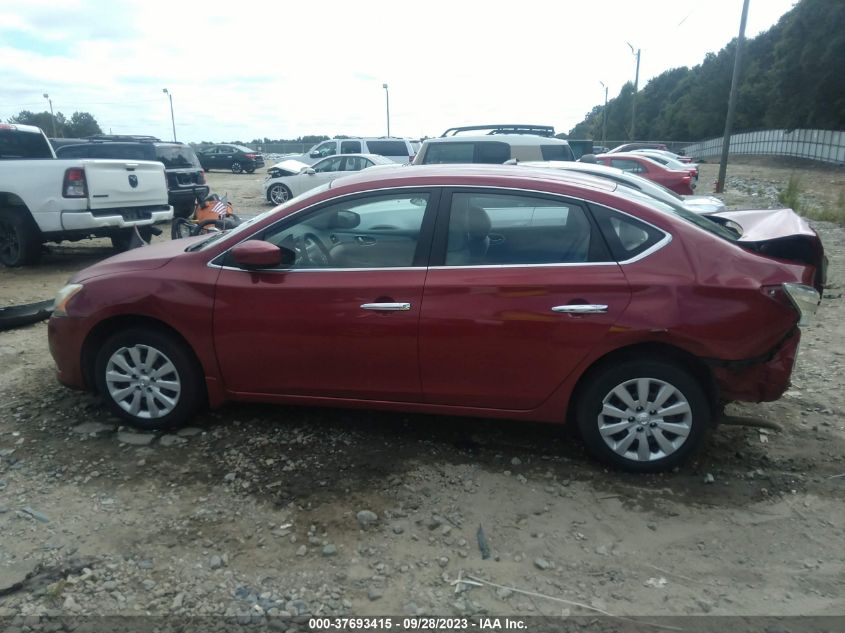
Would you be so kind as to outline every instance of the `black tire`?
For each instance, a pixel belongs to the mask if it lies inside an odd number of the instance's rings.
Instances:
[[[255,167],[250,167],[252,168],[246,168],[245,170],[247,174],[253,174],[255,171]]]
[[[237,174],[241,173],[243,172],[243,168],[240,162],[238,161],[233,161],[231,168],[232,173]]]
[[[191,236],[194,223],[187,219],[180,216],[179,218],[175,218],[171,224],[171,239],[174,240]]]
[[[267,197],[268,201],[276,205],[281,204],[291,199],[292,195],[290,189],[282,183],[276,183],[269,187],[267,193]]]
[[[114,250],[119,253],[129,250],[131,246],[133,237],[134,229],[122,229],[111,235],[111,240]],[[151,228],[147,226],[138,227],[138,231],[141,237],[145,242],[149,243],[152,238],[152,233]]]
[[[589,375],[577,398],[576,417],[579,429],[586,446],[595,457],[607,465],[632,472],[657,472],[670,469],[684,461],[698,447],[712,425],[711,406],[704,389],[697,379],[680,366],[670,362],[658,360],[641,361],[628,360],[602,366]],[[637,397],[640,383],[648,394],[644,402]],[[661,411],[684,410],[688,411],[661,415]],[[618,394],[628,393],[628,405]],[[612,428],[619,428],[618,432],[610,435]],[[613,411],[624,415],[613,415]]]
[[[99,349],[95,362],[95,380],[98,391],[111,411],[134,427],[146,430],[170,429],[182,425],[191,418],[202,401],[204,394],[201,369],[185,344],[171,334],[153,329],[131,328],[112,334]],[[139,408],[136,414],[130,410],[137,394]],[[145,361],[154,361],[146,371],[141,370]],[[114,380],[114,375],[126,375],[126,380]],[[162,397],[170,398],[173,402],[172,407],[164,401]],[[134,367],[137,371],[134,375],[124,369]],[[150,415],[154,407],[161,415]],[[158,376],[154,375],[157,370],[163,372]],[[178,390],[169,386],[178,384]],[[123,365],[113,363],[123,361]]]
[[[5,209],[0,209],[0,262],[7,267],[17,267],[37,263],[41,255],[41,245],[40,232],[32,219],[23,213]]]

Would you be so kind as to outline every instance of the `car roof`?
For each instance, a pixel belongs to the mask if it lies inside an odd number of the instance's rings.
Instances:
[[[42,132],[41,128],[36,126],[14,123],[0,123],[0,129],[18,131],[30,133],[41,134]]]
[[[484,141],[487,142],[502,142],[512,146],[532,146],[553,144],[570,145],[567,141],[553,137],[549,137],[527,134],[498,134],[492,135],[486,134],[484,135],[464,135],[427,139],[423,144],[444,143],[460,143]]]
[[[392,170],[362,170],[333,182],[329,187],[356,185],[355,189],[364,189],[359,185],[412,186],[453,185],[473,185],[485,187],[502,185],[517,188],[533,183],[542,182],[553,185],[558,184],[574,185],[599,191],[612,192],[616,190],[618,184],[607,179],[580,173],[568,172],[559,170],[506,165],[472,164],[448,164],[446,165],[413,165]]]

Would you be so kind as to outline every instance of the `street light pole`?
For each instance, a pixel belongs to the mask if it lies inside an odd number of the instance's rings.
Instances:
[[[56,122],[55,117],[53,113],[53,109],[52,102],[50,98],[48,93],[43,93],[43,97],[48,100],[50,108],[52,126],[53,134],[53,138],[57,138],[56,127]]]
[[[602,147],[606,147],[606,137],[607,115],[608,90],[608,86],[604,84],[601,80],[599,83],[603,86],[605,90],[605,94],[603,114],[602,135]]]
[[[741,65],[741,60],[748,9],[749,0],[744,0],[738,37],[728,105],[720,164],[716,187],[716,193],[722,193],[724,189],[728,157],[733,124]]]
[[[170,102],[170,107],[172,124],[173,136],[173,141],[176,142],[176,138],[175,121],[173,110],[172,94],[170,94],[167,88],[162,88],[162,92],[168,95]]]
[[[384,82],[383,87],[385,91],[386,99],[386,108],[387,130],[387,136],[390,137],[390,120],[389,99],[389,95],[388,84]]]
[[[636,105],[638,89],[638,80],[640,64],[640,59],[641,49],[635,49],[629,42],[628,45],[631,49],[631,51],[636,57],[636,70],[635,79],[632,102],[632,119],[630,136],[630,140],[635,140],[636,136]]]

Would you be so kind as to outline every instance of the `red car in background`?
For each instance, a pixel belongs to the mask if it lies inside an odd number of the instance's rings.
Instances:
[[[693,175],[689,170],[671,170],[663,166],[643,155],[634,153],[611,153],[596,155],[596,161],[601,164],[622,169],[653,181],[681,195],[690,195],[694,194]]]
[[[353,407],[577,424],[590,451],[606,463],[637,472],[671,468],[693,452],[728,400],[776,400],[788,386],[802,327],[817,309],[824,276],[824,254],[817,234],[791,210],[737,212],[716,221],[603,178],[556,170],[491,165],[369,169],[314,189],[229,231],[146,246],[102,261],[76,274],[58,294],[49,327],[49,344],[62,384],[98,392],[114,413],[141,429],[162,429],[187,423],[199,407],[234,401]]]

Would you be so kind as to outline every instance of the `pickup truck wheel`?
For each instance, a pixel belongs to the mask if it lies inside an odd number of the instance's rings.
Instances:
[[[31,219],[21,214],[3,208],[0,212],[0,260],[6,267],[16,267],[37,262],[41,254],[41,245],[39,232]]]
[[[237,174],[242,173],[243,169],[243,168],[240,162],[236,161],[234,161],[231,166],[231,172]]]
[[[174,218],[187,218],[191,216],[194,212],[195,208],[193,202],[185,204],[174,205]]]

